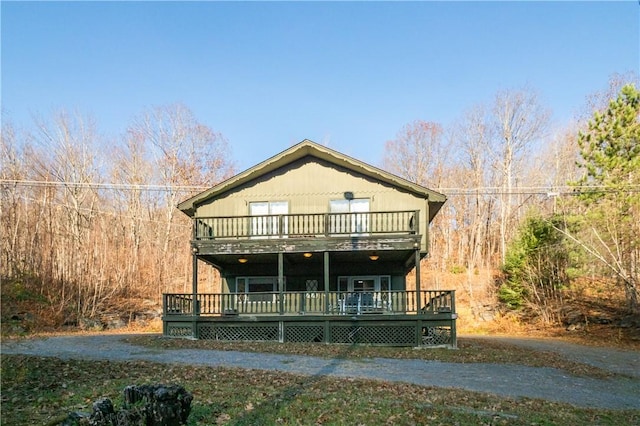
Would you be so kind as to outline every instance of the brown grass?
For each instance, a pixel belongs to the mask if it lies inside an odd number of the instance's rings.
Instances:
[[[546,425],[598,424],[603,425],[640,424],[640,410],[613,410],[581,408],[570,405],[525,398],[512,399],[484,393],[358,379],[315,376],[309,377],[267,370],[258,374],[251,370],[170,365],[136,361],[132,362],[83,361],[21,356],[2,356],[2,408],[0,422],[4,425],[59,425],[70,411],[90,412],[92,402],[101,397],[109,397],[117,408],[122,405],[122,389],[129,384],[165,383],[182,385],[195,396],[188,425],[336,425],[340,424],[383,425]]]

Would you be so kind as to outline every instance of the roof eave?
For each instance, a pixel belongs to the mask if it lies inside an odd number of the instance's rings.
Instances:
[[[238,174],[178,204],[177,208],[190,217],[194,217],[197,204],[210,198],[233,189],[239,185],[263,174],[276,169],[303,157],[311,155],[316,157],[358,172],[364,175],[387,182],[399,188],[425,197],[437,212],[446,200],[446,196],[442,194],[411,182],[405,179],[363,162],[306,139],[301,142]]]

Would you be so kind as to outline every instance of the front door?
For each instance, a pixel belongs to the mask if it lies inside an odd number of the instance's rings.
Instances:
[[[381,306],[380,301],[380,282],[379,277],[374,276],[366,277],[349,277],[348,284],[348,292],[345,301],[345,312],[354,311],[358,313],[377,311]]]
[[[381,276],[343,276],[338,278],[338,292],[347,291],[341,298],[344,302],[343,311],[372,312],[378,312],[391,310],[391,297],[390,276],[385,275]]]

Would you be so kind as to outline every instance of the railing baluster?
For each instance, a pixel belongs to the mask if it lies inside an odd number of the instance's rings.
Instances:
[[[297,214],[246,216],[212,217],[194,218],[193,232],[195,240],[208,239],[245,238],[255,235],[260,236],[280,237],[284,236],[333,235],[346,235],[355,233],[378,234],[409,233],[418,233],[418,211],[391,211],[387,212],[322,213],[316,214]],[[363,224],[365,229],[353,229],[356,224]]]
[[[341,291],[329,291],[327,297],[331,309],[325,314],[325,292],[284,292],[282,302],[277,292],[245,293],[206,293],[198,294],[195,300],[192,294],[163,294],[163,315],[192,315],[193,303],[200,303],[200,315],[222,315],[235,309],[238,314],[267,314],[274,315],[280,313],[280,303],[282,303],[285,314],[300,314],[309,313],[315,315],[333,315],[343,313],[340,305],[341,299],[350,295]],[[388,314],[424,314],[433,315],[451,312],[455,314],[455,292],[451,290],[424,290],[420,292],[420,304],[423,308],[422,312],[416,312],[418,293],[414,290],[382,290],[381,292],[361,293],[360,297],[365,297],[358,309],[362,312],[368,311],[373,313]],[[375,300],[373,304],[367,301],[371,299]]]

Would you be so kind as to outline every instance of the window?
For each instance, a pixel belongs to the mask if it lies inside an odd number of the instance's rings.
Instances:
[[[345,292],[390,292],[390,276],[386,275],[384,276],[342,276],[338,277],[338,291]]]
[[[376,278],[358,278],[353,280],[352,281],[353,292],[372,292],[376,290]]]
[[[380,290],[383,292],[388,292],[391,290],[390,283],[390,276],[381,276],[380,279]]]
[[[333,213],[330,217],[330,234],[344,234],[361,235],[368,232],[369,213],[369,199],[340,199],[340,200],[330,200],[330,212]]]
[[[312,279],[310,280],[306,280],[305,287],[306,285],[306,298],[310,298],[314,299],[318,297],[318,280]]]
[[[256,217],[251,217],[251,236],[254,238],[272,238],[285,237],[288,232],[288,222],[287,217],[278,216],[288,214],[288,201],[278,201],[276,202],[253,202],[249,203],[249,214]]]
[[[278,291],[277,284],[278,280],[277,277],[269,276],[267,277],[237,277],[235,292],[236,293],[245,300],[252,302],[274,302],[274,293]]]
[[[348,277],[339,277],[342,278],[346,278],[348,281],[348,292],[379,292],[381,288],[381,278],[384,278],[388,280],[387,276],[383,277],[377,276],[352,276]]]

